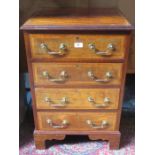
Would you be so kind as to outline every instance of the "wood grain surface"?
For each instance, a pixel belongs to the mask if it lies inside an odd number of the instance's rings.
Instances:
[[[69,130],[74,130],[78,131],[83,130],[101,130],[102,131],[106,130],[111,131],[115,130],[116,123],[117,113],[111,112],[108,113],[98,112],[92,114],[92,112],[83,113],[73,112],[51,112],[53,113],[47,112],[39,112],[37,113],[38,117],[39,130]],[[90,120],[95,124],[99,126],[100,126],[102,121],[104,120],[108,121],[109,125],[104,129],[95,129],[89,126],[86,122],[88,120]],[[63,120],[67,120],[69,123],[69,125],[65,128],[59,129],[55,129],[48,125],[50,124],[47,123],[47,119],[49,119],[53,121],[53,124],[60,125],[62,125],[61,124]]]
[[[126,46],[126,40],[127,36],[124,34],[90,34],[69,34],[71,33],[65,34],[40,34],[35,34],[31,33],[33,34],[29,34],[30,44],[31,58],[34,59],[41,59],[43,60],[44,58],[48,59],[52,61],[68,61],[66,60],[76,61],[77,59],[82,61],[89,60],[97,60],[95,61],[106,59],[104,60],[119,59],[123,59],[125,54],[124,53]],[[91,50],[88,45],[90,44],[90,43],[95,45],[96,49],[99,51],[103,52],[107,51],[107,48],[109,44],[113,44],[116,50],[112,51],[112,55],[106,56],[101,56],[96,54],[95,51]],[[65,44],[67,48],[66,50],[62,56],[56,55],[51,55],[45,50],[40,47],[42,43],[46,44],[49,49],[49,51],[59,52],[59,48],[60,44],[64,43]],[[77,43],[81,43],[83,47],[77,48],[76,46]]]
[[[133,29],[131,25],[121,13],[117,9],[95,8],[86,9],[82,8],[71,8],[69,9],[48,9],[39,11],[36,13],[28,20],[25,23],[21,28],[21,29],[26,30],[37,30],[42,29],[47,30],[45,29],[52,30],[83,30],[87,30],[90,28],[94,30],[99,30],[97,29],[103,30],[107,29],[114,30],[128,30]]]
[[[66,9],[59,10],[55,9],[36,13],[32,18],[28,19],[21,28],[24,32],[26,51],[30,76],[31,87],[33,102],[33,109],[35,124],[34,136],[36,147],[40,149],[45,148],[45,140],[49,140],[56,139],[61,140],[65,138],[65,135],[79,135],[81,134],[88,135],[91,140],[109,140],[111,149],[119,147],[120,137],[119,127],[121,116],[121,110],[123,98],[126,70],[131,37],[131,32],[133,28],[127,20],[117,9]],[[96,55],[96,53],[88,48],[88,43],[94,43],[96,47],[97,51],[105,51],[109,43],[115,44],[115,50],[112,55],[107,57]],[[107,108],[98,108],[88,101],[88,96],[91,96],[94,100],[96,104],[103,104],[103,97],[108,97],[112,100]],[[57,52],[61,43],[63,43],[67,46],[65,56],[57,56],[49,55],[49,51]],[[62,103],[63,96],[68,101],[65,107],[61,108],[53,108],[47,97],[54,104]],[[97,129],[92,127],[101,127],[102,121],[107,121],[108,124],[105,128]],[[65,119],[69,122],[65,128],[57,129],[53,127],[61,127]],[[42,43],[46,44],[48,51],[40,48]],[[76,42],[84,44],[79,48],[75,48],[75,44]],[[112,75],[108,81],[106,75]],[[47,122],[51,120],[52,124]],[[61,78],[65,75],[64,79]],[[93,79],[89,76],[92,75]]]
[[[84,86],[84,85],[87,86],[87,85],[91,86],[96,85],[100,86],[109,85],[117,85],[121,84],[122,70],[123,64],[119,63],[33,63],[32,65],[33,67],[34,83],[36,86],[43,85],[53,86],[58,85],[64,87],[68,85],[75,85],[80,87],[81,85]],[[42,74],[43,74],[44,71],[46,71],[50,74],[49,75],[55,78],[59,78],[60,74],[62,71],[66,71],[68,75],[68,77],[66,81],[64,82],[52,82],[46,78],[44,78]],[[88,76],[88,71],[92,71],[97,78],[100,79],[105,79],[105,75],[107,72],[111,72],[113,74],[113,78],[108,82],[97,82],[89,77]]]
[[[73,110],[80,109],[116,109],[118,108],[119,100],[119,94],[120,90],[118,88],[112,89],[107,89],[109,88],[103,89],[104,88],[92,89],[86,89],[74,88],[76,89],[57,88],[51,89],[53,88],[36,88],[35,91],[36,99],[36,103],[37,109],[75,109]],[[65,105],[66,106],[59,107],[61,106],[54,106],[57,104],[62,104],[61,101],[63,97],[66,97],[68,101]],[[107,106],[103,107],[101,105],[105,104],[104,103],[104,100],[107,96],[110,100],[110,102]],[[96,103],[94,104],[88,101],[88,97],[92,97]],[[47,103],[46,98],[48,98],[52,101]],[[99,106],[100,106],[102,107],[96,107]]]

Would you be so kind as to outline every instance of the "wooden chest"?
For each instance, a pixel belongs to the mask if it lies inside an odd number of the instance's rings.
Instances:
[[[34,138],[37,150],[45,148],[45,140],[60,140],[64,139],[66,135],[87,135],[92,140],[96,140],[100,139],[109,141],[111,150],[119,148],[120,136],[119,126],[120,122],[122,102],[123,96],[125,79],[127,63],[128,53],[130,42],[132,26],[118,10],[112,9],[62,9],[60,10],[54,9],[52,10],[40,11],[30,18],[25,23],[21,28],[23,30],[25,41],[25,46],[27,53],[27,57],[33,102],[33,111],[35,124]]]

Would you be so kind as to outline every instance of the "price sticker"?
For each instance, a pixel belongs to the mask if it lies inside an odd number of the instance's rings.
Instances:
[[[83,48],[83,42],[75,42],[74,44],[74,48]]]

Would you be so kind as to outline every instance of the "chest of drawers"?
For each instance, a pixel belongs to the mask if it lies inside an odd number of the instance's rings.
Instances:
[[[34,138],[37,149],[45,149],[45,140],[60,140],[64,139],[66,135],[87,135],[92,140],[109,140],[111,150],[119,148],[120,136],[119,126],[120,122],[122,102],[124,89],[128,53],[130,42],[132,26],[118,10],[112,9],[95,9],[91,10],[87,9],[64,9],[58,10],[54,10],[38,11],[32,18],[28,19],[21,28],[24,34],[30,80],[33,103],[33,110],[35,125]]]

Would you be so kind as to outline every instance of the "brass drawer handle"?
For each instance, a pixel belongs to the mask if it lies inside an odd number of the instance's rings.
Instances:
[[[65,54],[66,49],[67,51],[67,46],[63,43],[61,43],[59,47],[59,51],[58,52],[52,51],[50,50],[47,44],[43,43],[41,43],[40,46],[40,48],[44,50],[50,55],[60,55],[60,56]]]
[[[43,71],[42,74],[42,76],[52,82],[65,82],[67,80],[68,76],[67,72],[65,71],[61,71],[59,77],[58,78],[54,78],[47,72],[49,71]]]
[[[97,104],[93,98],[92,97],[88,97],[88,101],[93,105],[98,108],[107,107],[108,105],[109,107],[110,101],[111,103],[110,98],[106,97],[103,99],[103,103],[101,104]]]
[[[58,125],[54,123],[53,122],[51,119],[47,119],[46,121],[49,126],[55,129],[58,129],[67,128],[69,124],[69,121],[67,120],[63,120],[61,124],[59,125]]]
[[[93,71],[88,71],[88,77],[92,78],[91,79],[96,81],[97,82],[102,82],[106,83],[111,81],[113,77],[113,76],[112,72],[109,71],[105,73],[105,75],[104,79],[99,79],[94,75]]]
[[[108,121],[107,120],[103,120],[101,123],[101,125],[97,125],[95,124],[90,120],[86,120],[86,122],[91,128],[96,129],[103,129],[108,127],[109,125]]]
[[[89,44],[88,45],[89,49],[93,51],[98,55],[103,56],[110,56],[114,53],[112,52],[115,51],[115,47],[114,44],[111,43],[107,45],[107,49],[104,51],[100,51],[96,48],[95,44],[91,43]]]
[[[44,100],[45,102],[54,107],[65,107],[68,102],[69,102],[67,98],[68,97],[63,97],[60,101],[60,103],[54,103],[54,102],[51,98],[47,97],[45,97]]]

